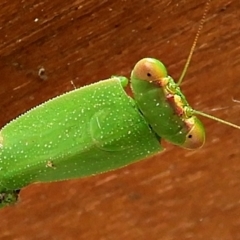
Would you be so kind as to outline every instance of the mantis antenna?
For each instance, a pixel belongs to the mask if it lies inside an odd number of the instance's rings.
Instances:
[[[195,37],[186,62],[184,68],[180,77],[177,83],[178,86],[180,86],[182,82],[184,77],[185,77],[187,69],[188,69],[190,62],[192,58],[193,53],[195,49],[198,39],[200,35],[200,33],[203,27],[203,25],[205,21],[206,15],[209,9],[209,7],[211,0],[208,0],[205,5],[205,6],[202,18],[199,25],[198,30]]]
[[[205,113],[200,111],[194,110],[194,108],[192,112],[198,115],[200,115],[205,117],[219,122],[224,124],[235,128],[240,130],[240,126],[237,125],[221,119]]]
[[[209,7],[211,0],[208,0],[205,5],[204,13],[200,22],[198,30],[194,39],[193,44],[192,46],[183,70],[181,75],[177,83],[178,86],[180,86],[186,74],[186,72],[189,66],[195,48],[201,31],[203,27],[203,25],[205,21],[206,15],[209,9]],[[197,110],[192,109],[192,113],[203,116],[210,119],[217,121],[224,124],[240,130],[240,126],[237,125],[221,119],[205,113]]]

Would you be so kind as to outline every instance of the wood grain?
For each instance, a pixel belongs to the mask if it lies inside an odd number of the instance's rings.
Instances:
[[[154,157],[115,171],[98,176],[57,183],[31,185],[22,191],[20,203],[0,211],[0,239],[66,239],[129,240],[216,239],[221,240],[240,239],[240,148],[239,131],[201,117],[206,127],[207,139],[205,146],[197,151],[188,151],[165,143],[166,151]],[[131,69],[140,58],[149,56],[161,59],[168,67],[170,75],[177,79],[180,75],[197,29],[202,15],[205,1],[175,0],[152,1],[74,0],[67,1],[53,0],[0,2],[0,76],[0,126],[35,106],[53,97],[73,89],[71,81],[78,87],[107,78],[114,74],[130,75]],[[240,31],[240,2],[236,0],[219,0],[211,3],[209,12],[189,69],[182,88],[193,107],[240,125],[240,104],[231,99],[240,99],[240,49],[239,45]],[[39,76],[40,68],[44,69],[43,75]]]

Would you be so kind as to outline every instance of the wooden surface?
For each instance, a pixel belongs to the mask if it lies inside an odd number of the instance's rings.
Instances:
[[[15,206],[0,210],[0,239],[56,239],[139,240],[206,239],[219,240],[240,239],[240,131],[231,128],[201,117],[206,127],[207,137],[205,146],[199,151],[188,151],[166,143],[166,152],[154,157],[115,171],[98,176],[57,183],[43,184],[34,184],[22,190],[20,202]],[[118,74],[129,76],[132,68],[139,59],[149,56],[161,59],[168,67],[170,75],[177,79],[180,75],[203,12],[204,1],[183,0],[179,1],[164,0],[160,1],[115,1],[77,0],[73,1],[47,0],[37,1],[0,1],[0,76],[0,127],[27,110],[57,95],[73,89],[71,81],[78,87]],[[240,57],[239,32],[240,4],[239,0],[219,0],[212,3],[191,64],[184,82],[182,88],[194,108],[210,113],[240,125],[240,103],[233,102],[232,98],[240,100]],[[38,73],[41,67],[46,71],[39,77]]]

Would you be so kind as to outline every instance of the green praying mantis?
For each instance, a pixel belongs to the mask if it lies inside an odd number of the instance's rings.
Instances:
[[[117,169],[163,151],[160,140],[164,139],[174,144],[187,149],[196,149],[202,147],[205,141],[205,131],[203,125],[196,115],[201,115],[234,127],[240,129],[237,125],[224,121],[191,108],[181,90],[180,86],[186,72],[209,6],[210,0],[206,4],[202,19],[186,64],[180,79],[177,83],[169,76],[163,63],[153,58],[144,58],[137,63],[131,73],[130,82],[133,98],[127,95],[124,89],[128,84],[128,78],[121,76],[114,76],[110,78],[69,92],[46,102],[36,107],[8,123],[0,132],[0,207],[16,203],[21,188],[36,182],[49,182],[89,176]]]

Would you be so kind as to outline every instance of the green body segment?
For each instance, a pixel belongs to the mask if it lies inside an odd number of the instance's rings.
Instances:
[[[31,183],[38,182],[48,182],[88,176],[116,169],[147,157],[161,151],[162,147],[159,143],[160,138],[156,137],[155,133],[150,128],[146,121],[136,108],[135,103],[125,92],[118,78],[113,76],[113,78],[96,83],[70,92],[49,101],[33,109],[6,125],[0,132],[0,190],[4,191],[7,189],[19,189]]]

